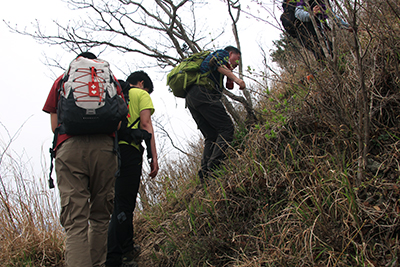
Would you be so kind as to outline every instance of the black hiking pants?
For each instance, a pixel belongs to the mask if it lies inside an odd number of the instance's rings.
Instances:
[[[217,168],[225,157],[225,153],[228,147],[229,143],[233,140],[234,128],[231,118],[227,113],[221,101],[221,93],[214,90],[210,90],[200,86],[195,85],[190,88],[186,97],[186,103],[198,127],[205,139],[204,149],[201,162],[201,169],[199,172],[200,179],[203,180],[203,175],[207,175],[208,171]]]
[[[109,226],[108,235],[108,246],[106,265],[109,266],[120,266],[122,262],[122,256],[133,251],[134,244],[133,239],[133,213],[135,208],[137,195],[139,188],[142,171],[142,160],[143,150],[141,146],[141,151],[130,145],[124,144],[120,144],[121,163],[120,174],[115,183],[115,188],[114,209]]]
[[[312,52],[314,56],[317,61],[322,62],[326,57],[322,46],[318,39],[318,36],[314,27],[312,23],[310,22],[305,23],[299,22],[297,26],[297,38],[301,45],[308,50]],[[325,45],[330,55],[332,55],[332,42],[328,38],[326,32],[330,29],[319,23],[319,30],[323,38],[324,45]],[[326,27],[325,30],[321,27]]]

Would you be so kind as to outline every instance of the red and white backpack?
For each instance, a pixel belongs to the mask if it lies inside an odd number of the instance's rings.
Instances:
[[[117,83],[110,69],[110,65],[107,61],[99,59],[90,59],[83,57],[78,57],[71,62],[68,69],[65,73],[59,91],[60,98],[59,98],[57,114],[60,127],[59,134],[79,135],[84,134],[109,134],[117,130],[119,122],[127,115],[128,111],[125,102],[117,92]]]

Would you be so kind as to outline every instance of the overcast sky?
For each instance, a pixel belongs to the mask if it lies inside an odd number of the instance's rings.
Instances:
[[[32,165],[37,175],[41,175],[42,165],[46,165],[45,174],[47,176],[49,161],[49,155],[48,150],[51,145],[53,135],[50,129],[50,116],[41,111],[50,89],[56,76],[61,74],[60,70],[52,69],[45,65],[44,55],[53,58],[72,59],[74,55],[69,55],[59,47],[50,47],[38,43],[30,37],[24,36],[10,32],[3,20],[9,22],[13,25],[18,24],[18,28],[22,29],[28,26],[37,19],[50,30],[54,27],[51,20],[66,21],[76,14],[66,8],[64,3],[60,0],[21,0],[17,1],[3,1],[0,11],[0,63],[0,93],[0,152],[3,151],[4,143],[10,141],[6,129],[12,136],[20,129],[19,133],[11,147],[19,156],[23,155],[23,159]],[[188,110],[184,108],[184,100],[175,98],[167,90],[165,73],[159,72],[154,74],[149,72],[155,84],[155,90],[152,96],[156,111],[155,116],[162,117],[161,121],[176,139],[175,142],[183,141],[179,145],[185,145],[187,139],[195,139],[199,134]],[[241,38],[242,54],[247,61],[244,65],[255,64],[260,55],[259,44],[264,44],[267,51],[271,48],[271,41],[278,38],[279,32],[272,27],[265,24],[256,24],[252,23],[242,28],[240,34],[246,34],[246,38]],[[112,67],[117,78],[126,78],[117,69]],[[167,140],[159,140],[158,144],[167,143]],[[242,15],[240,22],[245,19]],[[113,61],[108,58],[103,58],[109,61]]]

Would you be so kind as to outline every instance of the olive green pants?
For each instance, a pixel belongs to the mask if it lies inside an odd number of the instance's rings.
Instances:
[[[106,259],[107,241],[107,234],[110,217],[113,207],[115,177],[115,173],[117,169],[117,157],[113,150],[113,138],[106,135],[85,135],[81,136],[75,136],[68,139],[59,147],[56,154],[55,167],[57,175],[57,180],[61,201],[61,208],[60,221],[66,232],[65,251],[65,258],[67,266],[79,267],[100,266],[104,264]]]

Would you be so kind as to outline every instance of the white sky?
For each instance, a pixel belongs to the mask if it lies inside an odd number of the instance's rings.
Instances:
[[[18,136],[12,144],[11,148],[33,166],[36,175],[43,176],[41,165],[45,165],[44,175],[48,175],[49,157],[48,149],[51,145],[53,135],[50,129],[50,120],[49,115],[41,111],[56,75],[61,75],[61,70],[51,69],[44,64],[44,53],[50,58],[62,58],[66,63],[74,57],[66,53],[59,47],[50,47],[38,43],[30,37],[24,36],[10,32],[3,20],[9,22],[13,25],[17,24],[20,30],[28,26],[37,19],[50,31],[53,26],[52,20],[66,21],[76,14],[66,9],[65,4],[59,0],[20,0],[18,1],[3,1],[0,11],[0,82],[0,155],[3,150],[3,143],[8,142],[9,137],[5,129],[13,136],[20,128]],[[174,98],[172,94],[168,92],[165,83],[166,78],[164,73],[160,72],[153,74],[148,71],[155,84],[155,90],[152,97],[156,110],[155,115],[159,117],[163,114],[162,122],[175,138],[176,145],[183,147],[188,139],[196,139],[199,134],[188,110],[184,108],[184,100]],[[238,29],[241,37],[242,55],[246,60],[244,66],[252,64],[260,64],[259,44],[263,45],[266,51],[272,48],[271,41],[278,39],[279,31],[264,23],[255,24],[254,19],[247,27]],[[112,68],[117,78],[126,78],[116,68]],[[239,24],[246,20],[246,16],[242,15]],[[167,143],[166,139],[156,141],[160,144]],[[108,54],[106,60],[113,64]],[[225,31],[231,31],[230,23]],[[222,43],[221,48],[229,44]],[[175,150],[168,150],[175,153]],[[234,44],[233,39],[230,44]]]

